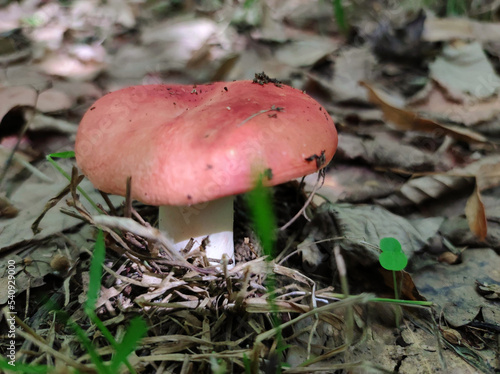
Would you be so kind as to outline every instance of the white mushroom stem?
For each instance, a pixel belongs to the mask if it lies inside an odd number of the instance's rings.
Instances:
[[[229,196],[215,200],[189,206],[160,206],[159,211],[159,229],[175,242],[175,248],[179,251],[185,248],[191,238],[195,241],[193,248],[197,248],[208,235],[208,243],[205,247],[207,258],[214,260],[213,265],[217,265],[225,253],[234,263],[233,219],[233,206],[234,196]],[[235,265],[229,265],[230,268]]]

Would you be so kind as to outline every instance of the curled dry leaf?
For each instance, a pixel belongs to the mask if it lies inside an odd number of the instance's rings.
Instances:
[[[408,105],[410,110],[415,111],[429,118],[463,124],[467,127],[477,125],[485,121],[492,120],[500,114],[500,97],[496,96],[490,99],[477,102],[471,102],[455,97],[451,97],[449,93],[435,81],[430,81],[426,87],[409,100]]]
[[[327,256],[323,253],[320,250],[316,244],[313,237],[309,236],[302,242],[296,247],[298,251],[301,255],[303,261],[307,263],[310,267],[317,268],[324,261]]]
[[[500,177],[498,177],[500,166],[500,156],[493,155],[485,157],[462,168],[453,169],[446,173],[432,174],[413,178],[409,180],[400,188],[398,192],[376,201],[386,208],[406,207],[412,205],[418,205],[430,199],[436,199],[448,193],[450,193],[468,188],[472,185],[475,177],[479,186],[480,191],[484,190],[483,186],[493,187],[500,184]]]
[[[417,113],[394,106],[386,102],[377,91],[366,82],[359,83],[368,90],[370,102],[380,107],[384,114],[386,120],[395,126],[397,129],[407,131],[418,131],[430,133],[440,136],[444,135],[448,135],[454,138],[468,142],[487,142],[487,139],[482,135],[474,131],[456,126],[441,124],[435,121],[419,117]]]
[[[492,284],[482,283],[478,281],[476,281],[476,287],[479,294],[488,299],[493,300],[500,300],[500,285],[498,284]]]
[[[375,165],[379,167],[389,167],[404,170],[418,171],[439,169],[442,160],[416,147],[404,144],[396,137],[389,134],[380,133],[373,139],[364,139],[358,136],[347,134],[340,134],[336,159],[342,158],[350,161],[355,160],[362,160],[370,165]]]
[[[16,217],[19,211],[3,194],[1,195],[0,196],[0,217],[5,218],[11,218]]]
[[[450,343],[453,345],[459,345],[457,346],[463,345],[463,339],[459,331],[456,330],[448,327],[441,327],[440,329],[443,337]]]
[[[413,300],[426,301],[425,297],[420,294],[412,279],[411,274],[403,270],[396,272],[396,279],[398,286],[398,290],[400,297],[406,300]],[[393,272],[382,268],[380,268],[379,271],[383,278],[386,286],[394,289],[394,276]]]
[[[444,263],[446,263],[450,265],[457,263],[459,256],[454,253],[448,251],[443,253],[438,257],[438,261]]]
[[[448,193],[466,188],[471,185],[472,177],[468,177],[442,174],[434,174],[411,179],[404,184],[397,192],[381,199],[377,199],[377,203],[387,208],[400,208],[414,205],[418,205],[430,199],[436,199]]]
[[[487,216],[484,204],[483,204],[481,196],[481,191],[496,187],[500,184],[500,162],[495,162],[491,163],[486,163],[480,166],[475,175],[476,177],[476,185],[473,193],[469,198],[466,205],[465,212],[470,229],[481,241],[485,240],[487,233]]]
[[[481,195],[477,184],[473,193],[469,198],[466,204],[465,210],[465,214],[467,218],[468,223],[471,230],[480,240],[485,240],[487,233],[487,222],[485,208],[483,203],[481,199]]]

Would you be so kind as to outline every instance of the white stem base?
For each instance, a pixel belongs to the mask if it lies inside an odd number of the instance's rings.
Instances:
[[[205,246],[207,258],[215,260],[220,260],[225,253],[232,262],[231,269],[234,265],[233,217],[233,205],[234,197],[230,196],[208,202],[187,206],[160,206],[159,211],[159,229],[171,239],[175,244],[175,249],[181,251],[189,242],[192,237],[195,241],[194,248],[197,248],[208,235],[208,244]],[[216,265],[220,262],[211,262],[212,265]]]

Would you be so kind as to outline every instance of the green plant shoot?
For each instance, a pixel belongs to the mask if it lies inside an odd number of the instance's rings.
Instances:
[[[255,231],[258,236],[261,243],[264,254],[268,256],[268,260],[272,260],[273,256],[275,237],[275,231],[276,227],[275,218],[273,213],[271,197],[268,189],[263,186],[262,177],[260,177],[257,182],[255,188],[247,194],[247,200]]]
[[[348,31],[348,27],[346,22],[344,8],[342,2],[342,0],[332,0],[334,12],[334,16],[340,31],[345,35],[347,35]]]
[[[397,285],[396,271],[400,271],[404,269],[408,262],[407,258],[405,254],[402,250],[401,243],[396,239],[391,237],[387,237],[380,240],[380,248],[382,252],[379,257],[379,261],[382,267],[383,267],[387,270],[392,270],[394,289],[395,299],[399,299],[399,293]],[[399,326],[400,318],[400,310],[396,308],[396,325]]]
[[[1,372],[10,373],[18,373],[35,374],[39,373],[44,374],[49,372],[49,368],[44,365],[32,365],[21,363],[16,363],[12,365],[4,358],[0,358],[0,366]]]
[[[94,312],[99,294],[100,290],[102,273],[102,264],[104,263],[105,255],[105,246],[104,235],[102,230],[98,230],[96,241],[93,252],[92,260],[90,265],[89,274],[89,286],[87,294],[87,299],[84,306],[85,312],[88,314]]]
[[[264,253],[267,257],[269,263],[274,257],[274,247],[276,239],[276,225],[271,195],[270,190],[264,187],[263,180],[269,172],[267,169],[265,173],[260,175],[253,190],[249,192],[246,196],[251,218],[253,222],[254,229],[259,239]],[[283,340],[280,321],[278,317],[279,312],[275,298],[275,279],[273,270],[267,274],[266,286],[269,296],[268,301],[271,308],[271,321],[274,328],[276,328],[276,348],[275,353],[279,355],[284,350],[287,348]],[[281,372],[281,366],[284,364],[280,362],[276,372]]]
[[[382,266],[383,267],[388,270],[397,271],[403,270],[406,266],[408,261],[406,256],[402,249],[400,242],[396,239],[391,237],[387,237],[380,240],[380,248],[382,252],[379,257],[379,261]]]
[[[85,313],[89,316],[90,320],[97,326],[103,335],[110,343],[115,350],[115,353],[109,366],[105,369],[112,373],[117,372],[121,364],[125,364],[131,373],[135,372],[126,358],[134,351],[138,343],[147,332],[147,324],[139,317],[132,319],[128,328],[121,342],[117,343],[113,336],[95,313],[96,303],[98,299],[101,286],[102,268],[105,257],[105,243],[103,231],[99,230],[97,234],[94,250],[89,272],[89,285],[86,302],[84,306]],[[99,366],[100,357],[94,357],[93,362]],[[92,355],[89,349],[86,345],[88,352]],[[79,339],[84,343],[83,339]]]

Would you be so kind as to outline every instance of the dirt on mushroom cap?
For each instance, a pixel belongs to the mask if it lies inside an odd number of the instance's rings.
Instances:
[[[332,120],[324,108],[313,99],[301,91],[284,85],[278,87],[273,84],[259,85],[246,80],[193,86],[189,85],[156,85],[134,86],[113,92],[99,99],[85,114],[78,129],[75,150],[78,165],[97,188],[109,193],[124,195],[127,176],[132,176],[132,197],[147,204],[160,205],[188,205],[244,192],[252,188],[257,173],[270,169],[272,177],[266,184],[275,185],[316,171],[318,166],[324,167],[332,158],[337,146],[337,134]],[[324,165],[318,165],[314,156],[324,158]]]

